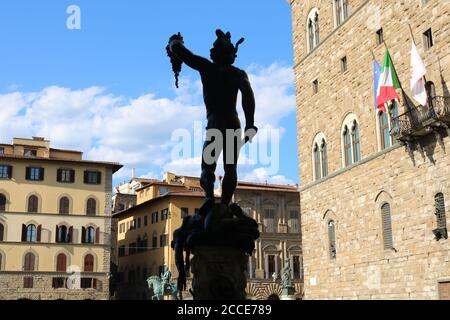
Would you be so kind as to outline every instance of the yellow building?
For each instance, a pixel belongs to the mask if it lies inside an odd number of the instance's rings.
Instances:
[[[0,299],[108,299],[111,243],[111,204],[112,174],[121,168],[120,164],[82,160],[82,152],[50,148],[50,142],[34,136],[32,140],[14,138],[12,144],[0,144]]]
[[[199,187],[199,178],[179,177],[167,172],[163,181],[155,181],[137,190],[137,205],[114,215],[115,220],[117,220],[118,240],[117,246],[118,260],[117,290],[116,295],[117,299],[150,299],[146,279],[150,276],[161,275],[163,266],[168,266],[175,279],[178,275],[175,263],[174,253],[170,246],[174,231],[181,226],[183,216],[188,215],[194,215],[203,203],[204,194]]]
[[[137,190],[137,205],[114,215],[117,222],[118,237],[117,250],[118,254],[117,299],[151,299],[146,279],[151,276],[160,276],[164,266],[168,266],[174,279],[178,277],[173,250],[170,246],[174,231],[179,228],[185,215],[193,215],[203,205],[204,197],[198,178],[179,176],[167,172],[162,181],[153,181]],[[239,182],[233,200],[242,206],[245,212],[256,219],[260,227],[261,237],[256,243],[256,248],[253,257],[249,257],[247,294],[251,299],[264,299],[281,296],[280,271],[286,260],[291,261],[294,283],[298,294],[301,295],[302,287],[301,244],[299,206],[299,194],[297,186],[284,186]],[[273,273],[277,274],[277,280],[273,280]],[[188,289],[192,280],[188,278]],[[220,189],[216,195],[220,198]]]

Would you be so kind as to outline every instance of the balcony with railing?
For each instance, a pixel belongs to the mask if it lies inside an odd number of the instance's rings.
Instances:
[[[397,140],[405,143],[420,139],[420,138],[428,135],[442,128],[448,129],[448,125],[450,125],[450,96],[436,96],[429,99],[427,106],[416,106],[410,101],[404,101],[406,112],[392,119],[392,126],[391,135]]]

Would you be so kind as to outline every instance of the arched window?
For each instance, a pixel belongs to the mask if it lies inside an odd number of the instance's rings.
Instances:
[[[394,248],[393,243],[392,226],[391,215],[391,208],[389,203],[386,203],[382,205],[381,210],[382,219],[383,237],[384,248],[387,249],[392,249]]]
[[[344,145],[344,149],[345,165],[348,166],[352,164],[352,148],[351,141],[350,132],[347,126],[345,126],[343,134]]]
[[[328,224],[328,229],[329,243],[330,257],[333,259],[337,258],[336,257],[336,234],[335,223],[332,219]]]
[[[435,195],[435,212],[437,221],[437,225],[440,232],[441,237],[443,237],[446,239],[448,238],[446,230],[447,226],[446,217],[445,202],[443,193],[439,193]]]
[[[66,226],[62,225],[63,226],[57,226],[56,229],[56,242],[59,243],[70,243],[71,241],[73,230],[73,228],[72,227],[68,228]]]
[[[26,227],[26,242],[37,242],[37,229],[35,225],[31,224]]]
[[[56,270],[58,272],[66,272],[67,270],[67,256],[63,253],[59,253],[57,257]]]
[[[5,195],[0,193],[0,212],[5,212],[6,210],[6,202],[7,200]]]
[[[318,45],[320,41],[319,18],[319,14],[317,8],[314,8],[310,13],[308,17],[307,23],[307,27],[308,41],[309,51],[311,51],[318,46]]]
[[[34,254],[30,252],[25,255],[24,260],[23,270],[26,271],[35,271],[35,262],[36,258]]]
[[[70,200],[66,197],[62,197],[59,202],[59,213],[62,214],[69,214],[70,202]]]
[[[5,229],[3,224],[1,222],[0,224],[0,242],[3,241],[4,241],[4,229]]]
[[[336,27],[340,25],[349,17],[350,13],[350,11],[349,0],[334,0],[334,4],[335,20]]]
[[[97,201],[93,198],[89,198],[87,201],[87,206],[86,211],[87,215],[91,216],[95,216],[97,213]]]
[[[87,254],[84,259],[84,272],[94,272],[94,258],[92,254]]]
[[[352,131],[352,145],[353,159],[354,163],[359,162],[361,159],[361,155],[360,136],[360,132],[358,123],[355,121],[353,122]]]
[[[35,195],[31,195],[28,199],[28,213],[36,213],[38,212],[38,208],[39,200],[37,196]]]
[[[320,151],[318,146],[317,143],[314,146],[314,151],[313,149],[314,157],[314,164],[315,180],[319,180],[321,179],[321,175],[320,156]]]
[[[380,111],[378,115],[379,121],[379,126],[381,142],[381,146],[382,150],[389,148],[391,145],[391,139],[389,121],[388,116],[384,111]]]
[[[325,139],[322,140],[320,151],[321,153],[321,161],[322,177],[324,178],[328,176],[328,170],[327,149],[327,145]]]

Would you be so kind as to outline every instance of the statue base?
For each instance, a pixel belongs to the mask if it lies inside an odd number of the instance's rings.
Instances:
[[[192,268],[193,278],[192,287],[194,300],[246,300],[246,295],[245,291],[247,283],[246,276],[248,257],[242,250],[226,247],[202,247],[198,246],[193,251]]]
[[[295,293],[295,288],[292,286],[284,288],[283,289],[281,297],[281,300],[296,300]]]

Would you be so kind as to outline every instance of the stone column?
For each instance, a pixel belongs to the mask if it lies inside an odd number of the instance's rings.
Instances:
[[[248,256],[239,250],[226,247],[198,247],[193,250],[192,269],[193,279],[192,286],[194,294],[194,300],[246,300],[246,295],[245,291],[247,283],[246,272],[248,265]]]

